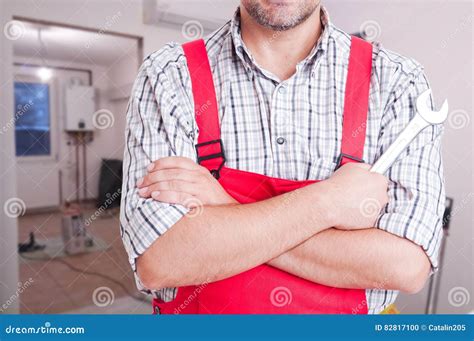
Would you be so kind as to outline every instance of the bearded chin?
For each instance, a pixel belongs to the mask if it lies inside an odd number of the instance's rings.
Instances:
[[[264,9],[260,2],[256,0],[241,1],[245,8],[252,18],[260,25],[275,31],[287,31],[299,25],[312,15],[319,5],[319,2],[307,1],[301,1],[296,9],[290,13],[285,6],[279,6],[282,7],[272,12],[272,13]]]

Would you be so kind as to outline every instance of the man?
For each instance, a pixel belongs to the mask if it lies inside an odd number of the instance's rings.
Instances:
[[[240,7],[231,21],[204,40],[214,84],[195,78],[190,70],[194,62],[197,72],[206,63],[193,60],[194,48],[170,44],[145,59],[134,87],[127,117],[121,233],[139,288],[153,293],[159,302],[174,302],[191,286],[201,286],[206,295],[192,291],[186,302],[194,300],[201,311],[219,301],[225,305],[207,312],[236,312],[225,307],[244,295],[262,301],[259,288],[276,276],[284,284],[274,288],[288,288],[298,309],[280,312],[331,312],[332,298],[327,309],[303,308],[297,303],[300,287],[307,287],[302,296],[318,292],[329,294],[336,290],[335,301],[347,293],[364,293],[359,306],[367,306],[364,312],[379,313],[395,300],[399,290],[415,294],[422,288],[431,270],[436,269],[444,201],[444,191],[440,145],[442,127],[427,128],[384,176],[369,172],[369,166],[362,163],[340,163],[341,149],[350,144],[342,142],[343,124],[351,113],[348,97],[349,70],[366,61],[370,64],[365,114],[367,119],[358,123],[349,133],[356,140],[362,140],[360,158],[370,165],[382,154],[415,114],[414,100],[429,87],[420,64],[373,44],[368,60],[354,58],[353,66],[349,66],[354,43],[350,36],[333,26],[318,0],[289,1],[242,0]],[[284,179],[296,181],[323,180],[254,200],[245,200],[230,188],[232,170],[253,181],[256,174],[262,176],[261,182],[255,181],[255,191],[260,192],[259,184]],[[219,137],[223,147],[220,167],[230,167],[223,176],[218,169],[207,167],[198,153],[215,130],[199,122],[212,108],[217,105]],[[237,289],[234,279],[252,273],[252,268],[271,273],[262,281],[256,273]],[[212,97],[197,107],[197,88],[215,92],[216,102]],[[242,308],[241,312],[275,312],[266,306],[263,310]],[[349,311],[357,313],[360,307],[351,302]],[[214,283],[232,283],[218,289]],[[357,110],[360,98],[356,98],[352,109]]]

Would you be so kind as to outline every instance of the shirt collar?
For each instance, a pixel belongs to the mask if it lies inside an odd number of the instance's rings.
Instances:
[[[242,60],[246,69],[250,68],[251,64],[256,65],[254,58],[243,42],[241,34],[241,21],[240,8],[237,9],[231,22],[231,34],[237,56]],[[321,14],[320,14],[322,26],[322,33],[318,41],[309,55],[301,62],[299,64],[305,63],[315,58],[319,51],[323,52],[326,51],[331,33],[333,29],[327,10],[321,5]]]

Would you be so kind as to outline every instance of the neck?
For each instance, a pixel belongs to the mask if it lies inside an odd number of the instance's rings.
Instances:
[[[242,40],[250,51],[258,64],[262,67],[274,74],[282,80],[287,79],[296,72],[296,64],[307,57],[317,42],[322,32],[322,26],[320,18],[320,6],[316,9],[312,15],[299,25],[287,31],[275,31],[262,26],[255,22],[243,6],[240,6],[241,16],[241,24]]]

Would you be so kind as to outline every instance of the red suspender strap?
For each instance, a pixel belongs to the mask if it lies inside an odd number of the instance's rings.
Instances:
[[[362,162],[366,133],[366,127],[369,98],[369,93],[372,64],[372,44],[356,37],[352,37],[345,94],[343,118],[343,126],[341,148],[341,154],[338,160],[338,167],[348,162],[355,161]]]
[[[196,122],[199,130],[198,143],[196,146],[196,150],[198,157],[198,163],[210,170],[213,175],[218,179],[220,170],[224,164],[225,160],[224,152],[222,142],[220,136],[220,130],[218,109],[213,78],[204,41],[200,39],[184,44],[182,47],[187,60],[188,67],[192,85]]]
[[[199,163],[210,170],[217,179],[219,175],[219,171],[225,163],[225,157],[220,133],[218,109],[212,74],[204,41],[200,39],[182,45],[186,57],[192,85],[196,120],[199,130],[198,143],[196,147]],[[341,152],[338,162],[338,166],[353,161],[362,161],[366,132],[370,82],[372,66],[372,44],[356,37],[352,37],[345,94],[343,118],[343,127],[341,147]]]

